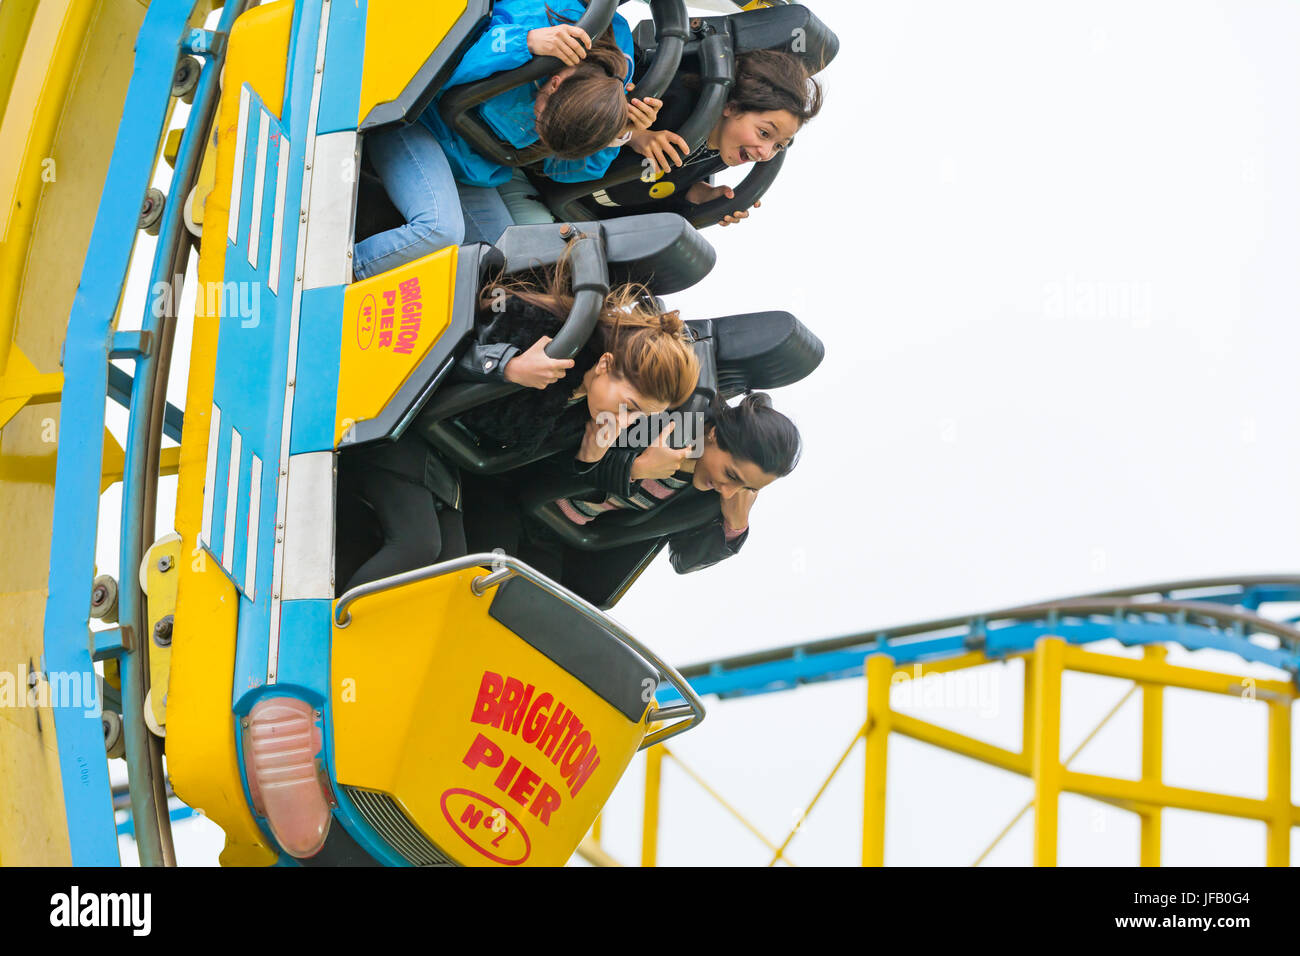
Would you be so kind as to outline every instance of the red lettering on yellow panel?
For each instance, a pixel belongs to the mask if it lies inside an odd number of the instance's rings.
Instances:
[[[358,347],[363,351],[369,348],[373,341],[376,327],[376,303],[373,295],[366,295],[359,306],[357,314],[357,337]]]
[[[516,866],[525,862],[531,851],[531,842],[519,821],[502,806],[490,798],[464,788],[451,788],[443,793],[440,802],[444,817],[458,836],[481,854],[495,862],[509,866]]]

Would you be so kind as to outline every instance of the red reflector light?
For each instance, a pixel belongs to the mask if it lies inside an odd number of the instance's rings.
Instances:
[[[249,787],[255,809],[266,817],[273,835],[286,852],[299,859],[313,856],[324,844],[331,818],[328,800],[319,773],[315,756],[322,748],[322,734],[315,722],[313,706],[296,698],[278,697],[262,699],[251,709],[244,728],[244,758]]]

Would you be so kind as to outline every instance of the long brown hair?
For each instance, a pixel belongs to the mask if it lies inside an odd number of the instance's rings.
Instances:
[[[755,50],[737,56],[734,80],[727,103],[739,112],[761,112],[785,110],[791,113],[801,126],[817,115],[822,106],[823,96],[821,85],[813,77],[801,57],[787,52],[770,50]]]
[[[550,96],[535,124],[540,141],[560,159],[580,159],[597,153],[626,131],[628,124],[627,100],[624,82],[628,67],[627,57],[615,41],[611,27],[594,40],[584,59],[577,64],[574,71]],[[548,8],[547,12],[552,22],[571,22]]]
[[[699,365],[687,327],[677,311],[663,312],[647,287],[639,283],[628,283],[613,288],[605,299],[594,336],[600,336],[599,347],[613,356],[611,374],[628,382],[647,399],[664,402],[670,409],[679,406],[689,398],[698,383]],[[513,276],[497,276],[482,288],[480,302],[484,309],[492,308],[503,296],[513,296],[552,314],[563,322],[575,300],[571,291],[570,268],[566,252],[555,265],[539,271],[539,281]]]
[[[818,114],[823,104],[823,89],[801,56],[778,50],[755,50],[737,55],[732,86],[726,103],[739,113],[786,110],[794,116],[800,127]],[[689,90],[698,90],[702,84],[699,74],[683,72],[678,80]]]

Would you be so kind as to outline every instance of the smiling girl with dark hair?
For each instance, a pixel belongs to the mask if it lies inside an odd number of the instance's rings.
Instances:
[[[664,93],[654,129],[636,129],[614,168],[633,162],[647,167],[638,179],[602,190],[581,202],[597,215],[607,217],[615,207],[619,216],[658,212],[676,212],[690,219],[695,206],[735,193],[730,187],[710,185],[709,178],[725,169],[753,162],[766,162],[791,145],[798,131],[821,111],[823,91],[800,55],[779,51],[759,50],[741,54],[737,59],[734,79],[724,111],[702,145],[690,153],[687,142],[675,131],[691,116],[699,98],[699,76],[679,73]],[[540,222],[551,218],[539,202],[517,195],[513,184],[505,197],[517,222]],[[719,219],[724,226],[748,217],[746,210],[735,210]]]
[[[671,498],[692,487],[696,492],[715,493],[720,497],[720,518],[703,527],[669,537],[670,558],[675,569],[681,574],[707,567],[737,553],[748,536],[749,514],[759,491],[779,478],[788,475],[798,463],[803,442],[793,421],[773,408],[768,395],[754,392],[734,406],[718,401],[706,413],[702,454],[696,459],[685,458],[671,475],[661,474],[636,482],[631,496],[605,495],[563,499],[555,502],[566,517],[576,524],[585,524],[610,511],[622,509],[651,510],[662,506]]]

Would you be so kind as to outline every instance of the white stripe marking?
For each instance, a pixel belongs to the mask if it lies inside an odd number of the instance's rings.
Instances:
[[[230,205],[228,221],[228,238],[231,243],[237,243],[242,190],[242,180],[246,155],[246,129],[250,104],[249,86],[243,85],[240,90],[239,112],[232,184],[230,195]]]
[[[257,554],[259,535],[260,504],[262,461],[255,453],[252,458],[250,478],[248,515],[246,531],[247,542],[246,563],[244,582],[244,593],[250,601],[255,601],[256,585]]]
[[[248,244],[248,261],[255,271],[258,267],[258,256],[260,245],[261,225],[266,173],[265,169],[268,146],[269,113],[262,107],[260,114],[257,149],[255,164],[255,174],[253,199],[250,217],[250,228]]]
[[[234,540],[235,518],[237,509],[242,441],[240,432],[236,429],[232,429],[228,475],[224,533],[221,563],[227,572],[231,571],[233,564],[232,552]]]
[[[206,472],[204,491],[204,507],[200,543],[211,549],[211,525],[215,494],[214,484],[216,475],[217,455],[220,436],[221,409],[213,403],[211,412],[210,429],[207,451]]]
[[[322,0],[317,39],[316,65],[304,147],[304,164],[302,196],[309,197],[314,170],[305,166],[313,158],[331,0]],[[278,535],[274,551],[272,586],[273,591],[270,613],[267,673],[267,684],[275,684],[277,675],[280,634],[280,589],[283,576],[284,549],[282,536]],[[286,385],[277,478],[277,527],[283,527],[286,518],[288,474],[294,388]],[[296,275],[292,302],[287,366],[288,380],[295,379],[300,310],[303,286],[301,278],[304,269],[307,223],[300,221],[296,249]]]
[[[285,195],[289,152],[289,140],[282,132],[279,138],[279,146],[277,164],[277,172],[268,285],[272,294],[278,295]]]

